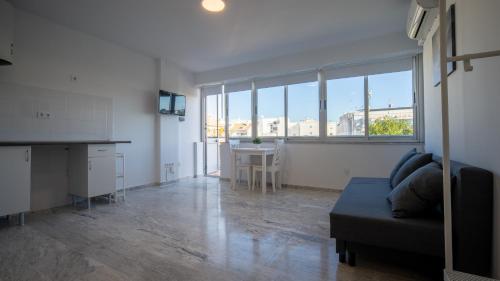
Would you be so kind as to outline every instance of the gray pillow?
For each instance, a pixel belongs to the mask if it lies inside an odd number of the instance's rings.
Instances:
[[[389,179],[390,184],[391,182],[391,188],[394,188],[394,186],[392,186],[392,181],[394,177],[403,164],[409,159],[417,153],[416,148],[413,148],[404,155],[402,157],[399,161],[395,166],[390,174]]]
[[[419,168],[431,162],[432,160],[432,154],[417,153],[409,158],[400,168],[395,174],[393,178],[391,179],[390,183],[393,188],[403,181],[408,176]]]
[[[439,164],[432,162],[418,169],[405,179],[395,188],[390,192],[387,198],[392,204],[392,215],[397,218],[412,217],[422,215],[428,213],[432,213],[439,204],[441,203],[443,195],[442,189],[443,185],[442,176],[443,178],[442,170]]]

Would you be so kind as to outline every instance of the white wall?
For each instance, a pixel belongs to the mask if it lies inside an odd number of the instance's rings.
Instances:
[[[82,96],[92,95],[112,100],[113,108],[113,122],[110,135],[113,140],[131,140],[133,144],[119,144],[117,150],[126,154],[126,187],[145,185],[160,181],[159,169],[160,135],[156,101],[161,76],[156,60],[113,44],[50,22],[37,16],[16,9],[15,20],[15,60],[13,66],[0,67],[0,83],[20,85],[25,88],[34,87],[42,90],[29,94],[54,93]],[[64,147],[52,147],[38,151],[34,156],[39,156],[33,164],[32,211],[62,205],[68,202],[67,191],[66,164],[55,160],[67,159]],[[192,146],[185,143],[196,137],[191,131],[185,132],[183,127],[196,126],[197,131],[200,127],[192,122],[200,118],[195,105],[199,104],[192,83],[192,74],[177,69],[175,65],[168,64],[164,88],[188,94],[188,120],[179,125],[177,136],[182,141],[173,142],[180,155],[178,162],[182,163],[180,175],[188,174],[183,168],[188,166],[193,157],[183,156],[192,153]],[[76,76],[78,81],[72,81],[70,76]],[[63,131],[60,136],[65,136]]]
[[[202,72],[195,74],[195,83],[199,85],[250,78],[271,76],[296,72],[300,71],[317,69],[324,66],[349,64],[356,63],[362,63],[377,59],[390,58],[398,56],[405,56],[414,55],[420,52],[416,42],[407,38],[402,32],[398,32],[375,38],[372,38],[340,45],[331,46],[326,48],[294,54],[256,62],[248,63],[230,67]]]
[[[199,91],[194,85],[194,78],[192,73],[184,70],[172,62],[165,59],[160,59],[161,83],[160,89],[186,95],[186,112],[185,121],[180,121],[178,116],[160,115],[161,145],[161,161],[160,165],[161,175],[161,182],[170,181],[194,175],[194,151],[193,142],[200,142],[200,96]],[[174,174],[170,173],[168,168],[165,165],[169,163],[174,163]]]
[[[283,179],[283,183],[298,186],[315,187],[342,190],[352,177],[388,177],[395,164],[403,154],[413,148],[422,151],[424,145],[420,144],[353,144],[319,143],[315,144],[309,143],[287,143],[285,151],[285,159]],[[230,165],[230,158],[228,149],[222,148],[222,167],[221,175],[225,178],[229,178],[231,174]],[[242,146],[252,146],[252,144],[242,144]],[[273,146],[266,143],[265,146]]]
[[[500,143],[500,132],[498,128],[500,101],[499,79],[500,75],[500,57],[472,61],[475,71],[464,73],[462,63],[458,63],[456,72],[449,77],[450,140],[451,158],[463,162],[490,170],[495,174],[495,187],[494,200],[495,204],[494,219],[494,243],[493,252],[494,258],[493,265],[495,277],[500,279],[500,155],[498,147]],[[462,54],[495,50],[500,50],[500,19],[497,14],[500,9],[500,0],[456,0],[456,7],[457,54]],[[440,97],[440,87],[434,87],[432,77],[432,36],[436,28],[434,25],[424,45],[425,108],[426,128],[426,150],[441,154]]]

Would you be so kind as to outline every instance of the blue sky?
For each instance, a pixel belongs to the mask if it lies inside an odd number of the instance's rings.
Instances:
[[[390,103],[392,107],[404,107],[412,105],[412,71],[406,71],[369,76],[369,89],[371,94],[370,103],[372,108],[387,108]],[[328,97],[328,120],[335,121],[343,113],[364,108],[364,77],[358,77],[348,78],[331,80],[327,81]],[[309,118],[318,119],[318,82],[288,85],[288,95],[289,117],[293,122]],[[271,117],[284,116],[284,87],[275,87],[273,88],[259,89],[258,116]],[[251,119],[251,98],[250,91],[229,93],[229,113],[230,119]]]

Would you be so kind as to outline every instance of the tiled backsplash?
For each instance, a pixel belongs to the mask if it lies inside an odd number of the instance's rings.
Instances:
[[[113,110],[113,102],[112,98],[53,90],[16,84],[0,83],[0,140],[103,140],[112,138]]]

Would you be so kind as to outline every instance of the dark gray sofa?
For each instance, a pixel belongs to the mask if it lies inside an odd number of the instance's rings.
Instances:
[[[391,190],[388,179],[382,178],[353,178],[346,187],[330,214],[331,237],[336,239],[336,250],[339,255],[339,261],[355,265],[355,256],[367,249],[381,249],[395,250],[405,254],[412,253],[442,259],[444,258],[444,229],[442,216],[437,212],[433,215],[415,218],[393,218],[390,204],[386,198]],[[493,205],[493,175],[488,171],[457,162],[452,161],[451,170],[453,179],[452,194],[454,268],[461,271],[485,276],[489,276],[491,271],[491,264]],[[433,161],[440,162],[440,158],[434,157]]]

